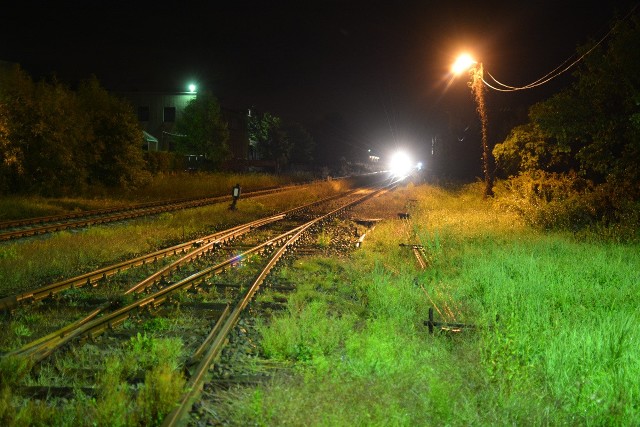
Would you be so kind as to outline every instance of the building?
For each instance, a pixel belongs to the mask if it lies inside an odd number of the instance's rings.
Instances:
[[[181,118],[185,108],[189,102],[197,97],[196,92],[122,92],[117,95],[129,101],[133,106],[145,135],[145,144],[144,148],[150,151],[174,151],[176,139],[182,137],[175,131],[175,125]],[[234,110],[222,107],[222,115],[229,128],[229,139],[228,144],[234,160],[243,160],[247,159],[249,148],[249,143],[247,121],[247,112],[239,110]]]
[[[150,151],[172,151],[175,147],[174,139],[180,136],[175,131],[175,124],[180,118],[185,108],[190,101],[196,98],[196,93],[186,92],[176,92],[172,93],[162,92],[123,92],[116,95],[124,98],[130,102],[134,108],[141,126],[145,134],[146,148]]]

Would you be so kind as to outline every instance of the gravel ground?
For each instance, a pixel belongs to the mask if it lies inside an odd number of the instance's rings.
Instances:
[[[217,393],[222,390],[227,390],[231,387],[250,385],[267,380],[273,375],[287,374],[282,370],[269,368],[256,370],[256,366],[269,365],[270,361],[260,358],[260,335],[255,327],[257,323],[255,316],[269,315],[267,311],[261,313],[259,308],[254,308],[243,316],[229,338],[229,342],[210,372],[210,380],[204,384],[199,401],[194,404],[190,413],[189,425],[198,427],[207,426],[221,426],[229,424],[216,412],[216,404],[219,400]],[[398,219],[400,214],[405,214],[411,201],[407,196],[408,192],[401,188],[369,200],[365,203],[350,210],[345,216],[351,220],[333,222],[323,226],[323,232],[329,234],[330,245],[322,246],[315,243],[312,238],[305,242],[304,256],[312,255],[337,257],[346,255],[355,248],[359,237],[376,221],[381,220]]]

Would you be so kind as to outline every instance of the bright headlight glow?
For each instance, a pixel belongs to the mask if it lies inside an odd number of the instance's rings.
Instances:
[[[413,162],[407,153],[402,151],[397,151],[390,159],[389,168],[391,173],[395,176],[399,177],[403,177],[408,176],[414,166]]]

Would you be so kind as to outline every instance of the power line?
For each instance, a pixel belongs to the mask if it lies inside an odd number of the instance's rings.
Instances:
[[[624,18],[617,21],[601,39],[582,55],[567,66],[564,66],[576,55],[573,54],[553,70],[535,81],[524,86],[517,87],[504,84],[499,81],[487,71],[486,73],[499,87],[486,81],[483,75],[482,79],[483,83],[488,87],[494,90],[504,92],[510,92],[529,89],[545,84],[563,74],[572,68],[581,61],[607,39],[619,25],[621,23],[630,17],[638,7],[640,3],[637,3]]]

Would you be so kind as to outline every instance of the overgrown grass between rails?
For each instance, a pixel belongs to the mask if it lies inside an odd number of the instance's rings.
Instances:
[[[146,187],[130,191],[93,187],[83,197],[71,198],[54,198],[15,196],[0,197],[0,222],[15,219],[63,214],[73,211],[78,211],[103,209],[115,206],[124,206],[151,201],[158,201],[200,197],[228,195],[235,184],[240,184],[245,192],[308,181],[307,176],[258,174],[198,173],[190,174],[157,175]]]
[[[0,376],[3,380],[0,390],[0,421],[2,425],[23,426],[43,425],[70,426],[151,426],[160,425],[164,417],[183,392],[185,380],[179,369],[179,359],[183,358],[182,351],[182,343],[178,339],[156,338],[139,334],[124,345],[121,349],[105,356],[102,368],[96,376],[96,386],[98,393],[96,397],[88,397],[78,390],[74,399],[57,401],[55,406],[46,401],[32,401],[13,394],[11,390],[15,383],[15,378],[9,376],[14,368],[23,369],[19,360],[3,360],[0,369]],[[131,379],[142,372],[144,376],[144,382],[135,386],[131,386]],[[91,352],[90,348],[80,352]]]
[[[286,198],[281,195],[269,195],[254,199],[240,199],[235,211],[228,211],[228,204],[223,203],[197,208],[165,213],[147,218],[141,218],[117,224],[94,226],[83,230],[65,231],[38,238],[0,243],[0,296],[15,294],[65,278],[74,276],[129,258],[220,230],[283,210],[307,203],[309,199],[325,197],[343,189],[336,183],[319,183],[313,186],[286,192]]]
[[[498,210],[492,200],[481,200],[481,190],[474,187],[454,193],[428,187],[416,187],[417,203],[410,222],[392,221],[378,226],[351,262],[324,260],[299,263],[288,272],[288,280],[303,284],[289,299],[289,311],[263,326],[263,349],[265,356],[297,362],[297,375],[254,388],[236,389],[221,400],[219,416],[239,425],[545,425],[637,425],[640,421],[640,346],[639,315],[640,251],[637,244],[620,244],[605,240],[577,241],[572,235],[541,233],[528,229],[516,215]],[[424,325],[430,305],[438,308],[438,319],[476,324],[478,329],[454,335],[428,334]],[[428,249],[429,268],[417,271],[411,250],[397,245],[405,240],[422,244]]]

